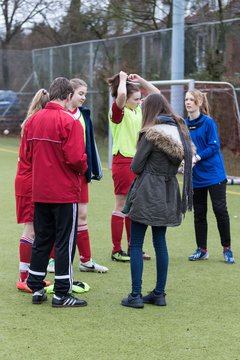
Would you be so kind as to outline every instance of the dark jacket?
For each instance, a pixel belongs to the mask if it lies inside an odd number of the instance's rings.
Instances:
[[[86,176],[87,182],[91,182],[91,180],[100,180],[103,176],[101,163],[96,144],[94,136],[94,133],[92,121],[90,117],[90,110],[86,107],[80,107],[79,109],[83,116],[85,123],[86,128],[85,132],[86,140],[86,150],[88,167],[87,171],[85,175]]]
[[[137,151],[130,167],[134,173],[139,175],[134,182],[131,193],[129,197],[130,205],[130,210],[128,214],[131,220],[148,225],[155,226],[175,226],[180,225],[182,219],[181,208],[181,198],[180,191],[176,175],[180,164],[184,156],[184,151],[177,127],[171,122],[168,124],[159,124],[147,129],[142,129],[142,137],[138,145]]]

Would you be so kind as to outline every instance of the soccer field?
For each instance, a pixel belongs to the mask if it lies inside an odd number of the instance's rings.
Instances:
[[[65,360],[71,359],[98,360],[125,360],[129,359],[174,360],[240,360],[240,345],[239,341],[240,325],[239,297],[240,269],[240,205],[240,186],[231,186],[227,187],[228,206],[231,222],[232,248],[236,263],[232,265],[224,264],[215,218],[210,206],[208,214],[209,224],[209,261],[189,262],[187,258],[195,249],[193,218],[192,212],[187,214],[180,228],[168,228],[167,237],[170,262],[166,294],[167,307],[145,305],[144,309],[134,309],[122,307],[119,302],[130,292],[130,264],[111,262],[110,219],[114,201],[111,173],[107,168],[107,144],[99,144],[105,170],[103,180],[90,184],[90,199],[88,219],[93,258],[110,269],[107,274],[80,273],[78,269],[78,255],[74,261],[74,278],[88,283],[91,288],[89,292],[78,296],[88,301],[88,306],[84,308],[74,308],[58,309],[50,307],[52,295],[48,295],[48,301],[39,306],[31,305],[31,294],[21,292],[16,289],[16,283],[18,276],[18,249],[22,226],[16,224],[14,190],[14,180],[17,162],[19,139],[4,137],[0,137],[0,192],[1,229],[0,238],[1,287],[0,310],[0,360],[34,360],[38,359]],[[152,255],[152,260],[144,263],[143,290],[144,294],[153,289],[155,282],[155,258],[149,230],[144,245],[144,250]],[[122,243],[126,249],[126,234]],[[48,275],[47,279],[53,281],[53,275]]]

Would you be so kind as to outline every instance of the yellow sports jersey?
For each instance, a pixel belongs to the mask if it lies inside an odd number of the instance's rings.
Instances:
[[[136,146],[139,130],[140,132],[142,121],[142,111],[140,106],[137,106],[135,110],[131,110],[125,107],[123,108],[124,114],[121,122],[117,124],[117,123],[112,122],[112,111],[109,112],[109,117],[110,125],[113,137],[113,143],[112,154],[115,155],[119,152],[125,157],[134,157],[136,150]]]

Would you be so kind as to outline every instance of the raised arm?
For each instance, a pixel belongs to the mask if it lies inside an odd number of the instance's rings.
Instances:
[[[119,84],[117,94],[116,103],[119,109],[121,109],[125,106],[127,95],[126,83],[128,76],[125,72],[121,71],[120,70],[119,77]]]
[[[131,74],[128,76],[128,80],[134,82],[139,83],[141,87],[145,90],[146,90],[147,94],[147,95],[155,93],[160,93],[160,90],[157,88],[152,84],[138,75],[139,74]]]

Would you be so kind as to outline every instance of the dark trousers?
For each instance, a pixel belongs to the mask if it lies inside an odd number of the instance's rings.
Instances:
[[[141,294],[142,283],[143,263],[143,259],[142,252],[144,239],[146,231],[148,226],[137,222],[132,221],[131,226],[131,235],[130,244],[131,258],[130,263],[131,267],[132,287],[132,293],[137,294]],[[166,231],[166,227],[158,227],[152,226],[152,233],[153,243],[155,251],[156,257],[156,263],[157,277],[155,290],[159,292],[164,292],[167,278],[168,266],[168,253],[165,236]]]
[[[34,221],[35,237],[33,245],[28,279],[27,280],[27,284],[33,292],[40,290],[45,286],[44,280],[51,250],[54,244],[55,248],[55,276],[54,291],[57,296],[62,296],[71,292],[73,281],[73,273],[72,264],[75,252],[76,244],[77,219],[78,211],[77,204],[57,204],[35,203]]]
[[[227,208],[226,199],[226,181],[208,187],[200,188],[195,188],[193,194],[194,216],[195,233],[196,241],[198,247],[206,249],[207,247],[207,233],[208,229],[207,218],[207,202],[208,192],[209,192],[213,210],[216,218],[222,246],[225,247],[230,246],[231,242],[230,229],[230,223],[229,216]]]

